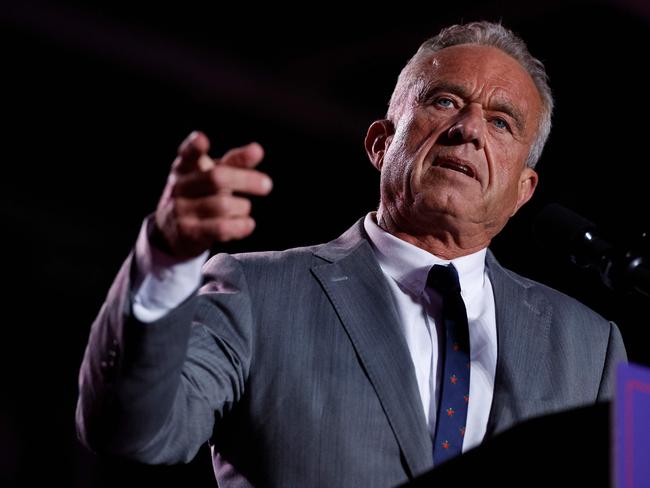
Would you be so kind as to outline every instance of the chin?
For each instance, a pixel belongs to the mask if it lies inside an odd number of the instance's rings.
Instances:
[[[449,191],[446,189],[437,191],[432,189],[418,195],[413,204],[413,208],[414,212],[426,215],[433,215],[448,214],[452,216],[459,216],[469,213],[473,213],[473,210],[467,208],[468,197],[460,194],[454,191]]]

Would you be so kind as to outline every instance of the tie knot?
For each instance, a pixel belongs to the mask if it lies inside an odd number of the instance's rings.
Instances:
[[[432,288],[444,295],[453,292],[460,292],[460,285],[457,271],[451,262],[448,266],[440,265],[435,265],[430,269],[427,280],[427,286]]]

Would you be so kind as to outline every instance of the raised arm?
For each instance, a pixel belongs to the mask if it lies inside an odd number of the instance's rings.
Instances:
[[[246,195],[266,195],[271,189],[271,178],[254,169],[263,157],[262,147],[255,143],[231,150],[218,160],[208,157],[209,142],[205,134],[194,132],[181,144],[155,214],[143,226],[136,248],[122,266],[92,327],[80,372],[77,426],[80,439],[91,449],[147,462],[177,462],[191,459],[200,445],[209,437],[215,414],[238,398],[246,374],[250,320],[247,287],[236,260],[227,256],[221,257],[223,275],[239,292],[228,297],[228,306],[239,312],[222,318],[216,310],[199,312],[205,320],[229,321],[222,337],[213,337],[199,324],[191,325],[196,313],[196,300],[192,299],[200,282],[201,256],[216,243],[245,237],[254,230],[254,221],[250,216],[251,204]],[[199,266],[192,265],[199,258]]]

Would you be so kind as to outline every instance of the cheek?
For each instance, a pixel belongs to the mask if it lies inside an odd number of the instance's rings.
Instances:
[[[524,163],[525,156],[523,152],[511,144],[500,145],[494,148],[492,155],[493,166],[492,203],[495,207],[501,207],[504,211],[508,211],[515,205],[518,198],[519,190],[519,180]]]
[[[525,163],[528,153],[518,144],[513,143],[513,141],[500,141],[493,145],[492,156],[495,171],[497,179],[501,181],[507,181],[512,179],[516,175],[518,176]]]
[[[406,186],[417,185],[421,169],[418,163],[428,149],[428,141],[433,144],[437,128],[441,125],[439,120],[435,119],[432,114],[424,110],[417,110],[413,113],[404,114],[400,120],[390,144],[386,151],[383,170],[386,187],[406,189]]]
[[[447,119],[451,116],[445,116],[422,107],[403,117],[400,121],[395,137],[399,136],[402,141],[405,148],[409,148],[412,153],[423,145],[443,128],[450,124]]]
[[[389,200],[393,200],[401,195],[406,182],[407,174],[407,168],[404,162],[403,153],[403,148],[394,142],[388,149],[385,156],[385,160],[381,174],[381,184],[382,192]]]
[[[417,141],[419,138],[412,119],[400,122],[388,148],[385,155],[384,171],[391,180],[399,179],[403,179],[404,173],[408,170],[417,148]]]

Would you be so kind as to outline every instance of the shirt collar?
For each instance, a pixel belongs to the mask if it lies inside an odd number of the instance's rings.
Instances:
[[[458,272],[461,289],[461,293],[464,298],[468,298],[480,292],[483,286],[485,265],[486,247],[474,253],[451,260],[444,260],[416,246],[398,238],[379,227],[376,222],[376,212],[370,212],[364,219],[364,228],[370,239],[375,256],[384,272],[413,294],[418,295],[424,291],[429,270],[435,264],[445,264],[453,263]]]

